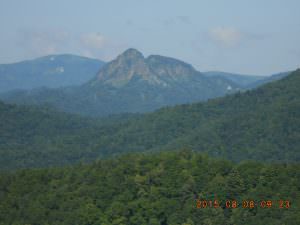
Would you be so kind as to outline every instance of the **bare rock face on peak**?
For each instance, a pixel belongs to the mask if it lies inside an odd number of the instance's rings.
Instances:
[[[24,93],[24,92],[13,93],[4,96],[4,100],[16,103],[35,104],[44,104],[51,105],[61,110],[74,113],[97,116],[128,112],[145,112],[152,111],[161,107],[179,104],[190,103],[201,101],[225,95],[239,90],[239,86],[233,82],[225,78],[219,77],[209,77],[199,72],[189,64],[173,58],[157,55],[151,55],[145,58],[142,53],[132,48],[127,50],[110,62],[105,64],[94,78],[85,84],[78,87],[54,90],[44,89],[40,89]]]
[[[214,84],[210,82],[217,79],[212,78],[208,78],[196,70],[189,64],[173,58],[157,55],[150,55],[149,57],[145,58],[142,53],[132,48],[127,50],[116,58],[116,59],[105,65],[99,72],[96,78],[91,83],[94,85],[98,84],[99,85],[107,84],[119,88],[128,85],[130,82],[139,80],[140,82],[144,82],[154,86],[171,87],[175,84],[182,84],[182,82],[187,82],[196,80],[200,81],[208,87]],[[225,78],[224,83],[228,82]]]
[[[138,51],[134,49],[127,49],[124,53],[120,55],[114,60],[109,63],[101,70],[97,76],[97,81],[106,84],[110,84],[116,87],[122,86],[127,83],[136,76],[140,77],[146,80],[152,81],[154,80],[152,76],[151,72],[145,60],[143,54]]]

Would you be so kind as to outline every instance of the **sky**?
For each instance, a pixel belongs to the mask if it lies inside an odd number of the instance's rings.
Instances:
[[[48,0],[27,0],[23,1],[15,0],[0,0],[0,63],[11,63],[23,60],[31,59],[51,54],[73,54],[95,58],[107,61],[111,60],[128,48],[135,48],[140,51],[146,56],[156,54],[177,58],[191,64],[199,71],[222,71],[256,75],[268,75],[289,70],[294,70],[300,67],[300,0],[150,0]]]

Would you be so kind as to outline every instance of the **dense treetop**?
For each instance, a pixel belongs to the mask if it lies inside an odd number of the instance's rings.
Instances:
[[[159,225],[245,224],[251,225],[280,224],[296,225],[300,223],[300,171],[299,164],[264,164],[250,161],[237,164],[224,160],[217,160],[198,153],[183,150],[178,152],[167,152],[156,154],[132,154],[108,160],[101,160],[89,165],[80,165],[62,168],[24,170],[12,173],[0,173],[0,224],[56,224],[100,224]],[[197,208],[197,199],[210,201],[218,200],[220,207]],[[239,205],[235,208],[226,208],[226,201],[236,200]],[[243,208],[242,202],[252,200],[259,205]],[[272,201],[272,207],[266,205],[266,201]]]

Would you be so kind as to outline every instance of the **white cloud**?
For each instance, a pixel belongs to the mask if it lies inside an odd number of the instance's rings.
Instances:
[[[17,38],[17,43],[19,48],[23,55],[23,59],[30,58],[34,58],[51,54],[59,54],[68,53],[72,54],[81,55],[88,57],[101,59],[107,61],[112,59],[118,54],[128,48],[127,44],[122,43],[120,40],[113,40],[109,38],[98,32],[76,33],[63,30],[56,29],[42,30],[36,30],[28,29],[19,31]]]
[[[240,41],[242,37],[242,33],[239,31],[233,28],[227,27],[218,27],[211,29],[209,32],[211,39],[212,39],[216,42],[226,47],[233,47],[237,45]]]
[[[81,40],[84,46],[91,48],[99,49],[103,48],[106,43],[106,39],[102,34],[98,33],[86,33],[88,34],[84,34],[81,36]]]
[[[79,46],[79,51],[80,55],[87,56],[85,57],[98,58],[107,61],[109,61],[116,57],[118,54],[128,48],[127,44],[121,43],[120,40],[116,41],[110,38],[109,38],[98,32],[93,32],[89,33],[84,33],[80,35],[78,46]]]
[[[19,33],[19,37],[18,44],[19,45],[27,52],[27,54],[34,56],[41,56],[51,54],[56,54],[65,44],[69,38],[69,34],[66,31],[60,30],[43,31],[39,30],[40,31],[32,30],[24,30]]]

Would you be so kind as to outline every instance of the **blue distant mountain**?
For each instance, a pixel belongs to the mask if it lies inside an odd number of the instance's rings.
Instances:
[[[267,76],[247,75],[243,74],[230,73],[218,71],[211,71],[207,72],[202,73],[210,77],[220,77],[228,79],[239,85],[243,87],[247,87],[247,86],[262,80],[266,79],[269,76]]]
[[[193,68],[193,66],[177,59],[158,55],[144,57],[142,53],[135,49],[128,49],[113,60],[102,66],[103,62],[75,56],[49,56],[25,63],[24,69],[20,70],[21,66],[15,66],[15,74],[21,76],[30,78],[17,80],[19,81],[26,80],[17,87],[28,90],[16,90],[1,94],[1,99],[8,102],[19,104],[51,106],[61,111],[91,116],[102,116],[123,113],[149,112],[165,106],[193,103],[227,95],[257,87],[274,79],[279,79],[283,76],[260,77],[232,74],[221,72],[202,73]],[[39,77],[38,81],[32,77]],[[34,87],[40,87],[29,90]]]
[[[203,74],[209,77],[220,78],[227,79],[233,82],[237,85],[242,89],[252,89],[260,86],[267,83],[281,79],[291,73],[289,72],[290,71],[278,73],[266,76],[267,75],[258,75],[260,76],[254,75],[238,74],[234,73],[230,73],[218,71],[210,71],[208,72],[203,72]]]
[[[219,77],[208,77],[196,70],[189,64],[173,58],[156,55],[152,55],[145,58],[142,53],[134,49],[128,49],[110,62],[106,63],[92,79],[85,83],[77,87],[66,87],[54,89],[45,88],[41,88],[25,91],[15,91],[1,95],[2,100],[19,104],[50,105],[62,111],[86,115],[99,116],[122,113],[133,112],[147,112],[152,111],[161,107],[196,102],[201,101],[230,94],[240,90],[240,87],[233,82],[225,78]]]
[[[35,59],[9,64],[0,64],[0,92],[4,92],[19,89],[28,90],[41,87],[55,88],[67,86],[79,85],[93,78],[105,62],[99,60],[67,54],[63,55],[51,55]]]
[[[264,85],[264,84],[279,80],[287,76],[292,72],[290,71],[285,72],[277,73],[267,77],[265,77],[262,79],[256,81],[247,85],[246,88],[248,89],[252,89],[257,87],[260,86]]]

